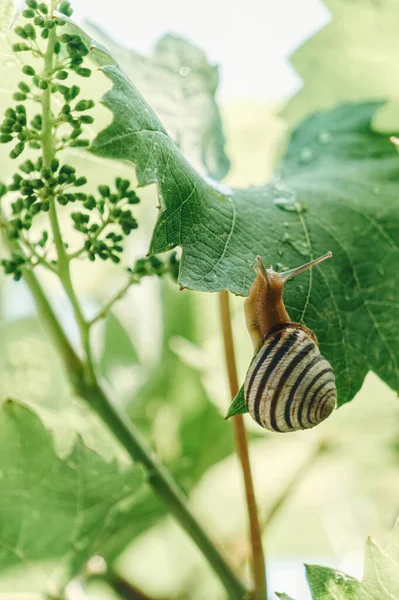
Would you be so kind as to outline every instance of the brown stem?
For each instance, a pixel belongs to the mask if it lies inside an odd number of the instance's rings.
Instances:
[[[232,418],[236,448],[242,471],[245,489],[249,523],[250,539],[252,550],[252,568],[255,587],[255,600],[267,600],[266,568],[254,488],[249,456],[247,436],[242,415],[237,415]],[[225,359],[232,399],[237,395],[239,388],[231,323],[229,296],[227,291],[222,291],[219,296],[220,302],[220,312],[224,344]]]

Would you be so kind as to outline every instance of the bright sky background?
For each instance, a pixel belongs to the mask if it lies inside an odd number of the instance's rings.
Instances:
[[[291,95],[300,84],[299,80],[288,63],[287,56],[305,39],[329,20],[329,13],[320,0],[247,0],[243,1],[231,0],[147,0],[143,1],[123,0],[76,0],[72,2],[74,10],[74,19],[79,21],[84,18],[90,18],[103,28],[119,42],[143,54],[149,53],[156,40],[165,33],[174,33],[186,37],[205,51],[211,61],[220,65],[221,80],[220,98],[224,101],[236,98],[251,97],[274,99]]]

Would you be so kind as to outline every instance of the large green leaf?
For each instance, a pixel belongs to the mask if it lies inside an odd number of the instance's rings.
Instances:
[[[113,531],[122,527],[135,504],[141,500],[144,477],[140,468],[134,467],[122,472],[115,462],[106,463],[99,455],[85,447],[80,439],[76,442],[69,456],[64,459],[59,458],[54,449],[52,437],[34,412],[14,401],[8,400],[0,406],[0,462],[1,484],[0,513],[1,534],[0,553],[0,583],[2,591],[21,591],[25,592],[59,590],[80,570],[88,559],[99,550]],[[18,566],[23,566],[25,572],[32,570],[33,578],[23,590],[14,571]]]
[[[291,267],[331,249],[335,255],[332,261],[298,278],[296,288],[288,285],[286,302],[293,320],[305,322],[319,337],[321,348],[335,368],[340,404],[350,400],[360,387],[366,372],[371,369],[397,390],[397,342],[391,332],[398,306],[395,302],[395,292],[399,273],[397,243],[399,228],[397,204],[399,165],[394,150],[386,137],[372,131],[369,123],[380,105],[376,103],[342,106],[327,113],[314,115],[294,133],[278,178],[266,187],[241,190],[229,190],[215,186],[201,178],[186,161],[138,92],[117,65],[103,66],[103,70],[113,83],[113,87],[105,96],[103,102],[114,114],[113,123],[94,140],[93,151],[98,155],[128,160],[135,164],[140,186],[158,182],[161,208],[151,244],[151,253],[163,252],[179,244],[183,250],[180,277],[181,285],[204,291],[228,289],[237,294],[246,294],[254,276],[251,266],[257,253],[267,262]]]
[[[349,101],[360,101],[385,98],[399,99],[399,81],[391,75],[396,72],[399,41],[397,34],[399,27],[399,12],[396,0],[364,0],[357,2],[342,0],[323,0],[331,14],[332,20],[327,25],[308,40],[291,56],[291,63],[303,81],[302,87],[288,103],[281,114],[292,124],[297,122],[315,110],[330,108],[338,103]],[[398,116],[394,121],[398,124]]]
[[[312,595],[312,600],[397,600],[399,596],[399,566],[398,557],[399,535],[399,519],[393,531],[390,541],[384,551],[370,538],[366,541],[363,578],[361,582],[337,570],[315,565],[306,565],[306,576]],[[283,593],[275,593],[282,600],[294,600]]]

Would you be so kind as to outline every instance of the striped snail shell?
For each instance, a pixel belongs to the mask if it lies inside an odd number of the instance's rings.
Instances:
[[[265,269],[261,260],[257,256],[257,277],[252,285],[245,305],[246,321],[256,352],[247,374],[244,386],[245,401],[252,418],[264,428],[278,432],[287,432],[312,428],[328,417],[335,408],[337,394],[333,370],[328,362],[320,353],[316,336],[307,328],[301,324],[291,322],[285,309],[282,296],[284,284],[287,280],[329,257],[331,253],[327,254],[300,267],[284,273],[277,273],[271,268]]]

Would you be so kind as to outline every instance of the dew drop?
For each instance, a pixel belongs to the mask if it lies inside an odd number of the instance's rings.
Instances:
[[[320,131],[317,137],[318,140],[320,144],[327,144],[331,142],[332,140],[332,135],[327,130],[324,130]]]
[[[284,222],[283,225],[286,229],[287,228],[289,227],[289,223],[288,222]]]
[[[379,196],[381,194],[381,190],[378,186],[374,186],[373,189],[373,193],[377,196]]]
[[[184,66],[179,69],[179,74],[183,77],[185,77],[189,75],[191,71],[190,67]]]
[[[296,288],[298,292],[302,294],[304,293],[304,289],[303,285],[297,285],[297,287]]]
[[[313,161],[315,157],[314,151],[309,148],[304,148],[300,151],[299,160],[302,164],[307,164]]]
[[[281,248],[278,248],[277,250],[277,254],[280,256],[282,256],[283,252]]]

